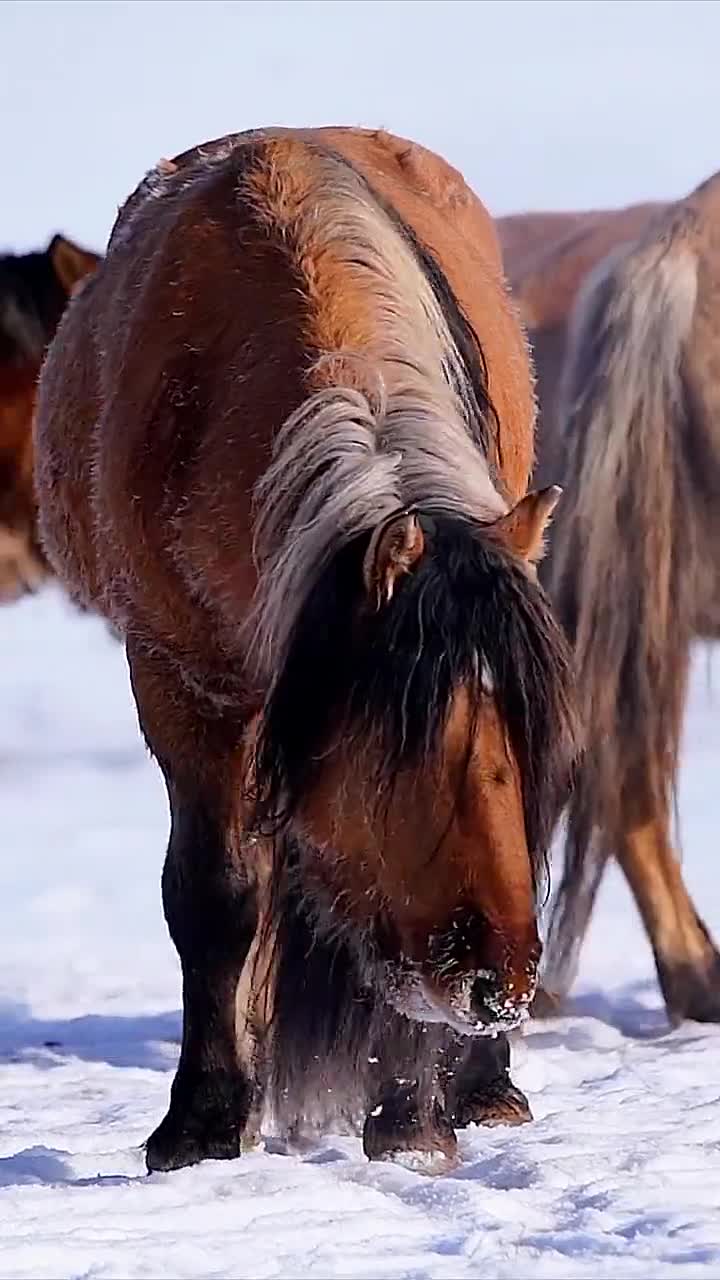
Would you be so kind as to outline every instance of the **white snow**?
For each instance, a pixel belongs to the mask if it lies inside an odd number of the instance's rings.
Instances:
[[[0,1276],[9,1278],[266,1277],[430,1279],[553,1277],[714,1277],[720,1274],[720,1029],[690,1025],[668,1032],[640,924],[618,876],[609,879],[585,954],[571,1015],[554,1023],[530,1023],[515,1055],[516,1080],[529,1094],[536,1122],[521,1129],[474,1130],[461,1136],[462,1167],[442,1178],[364,1161],[358,1140],[328,1137],[302,1156],[283,1154],[276,1143],[231,1163],[218,1162],[168,1175],[145,1176],[141,1144],[165,1111],[180,1029],[178,968],[161,913],[159,881],[168,821],[162,784],[139,739],[122,652],[98,622],[75,614],[55,591],[0,613]],[[681,805],[686,874],[707,922],[720,934],[717,822],[720,815],[720,737],[704,654],[697,655],[684,754]]]

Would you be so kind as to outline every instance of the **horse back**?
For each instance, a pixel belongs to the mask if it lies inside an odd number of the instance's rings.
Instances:
[[[618,209],[550,215],[544,213],[517,215],[498,220],[498,232],[503,250],[507,275],[520,307],[524,323],[531,329],[550,329],[566,323],[585,276],[618,245],[635,240],[657,215],[663,212],[667,205],[651,202]]]
[[[222,663],[223,642],[217,631],[223,596],[234,597],[241,612],[254,590],[250,494],[269,457],[274,429],[297,405],[303,396],[306,304],[277,240],[263,232],[239,189],[256,150],[248,144],[221,164],[196,164],[190,177],[167,172],[161,189],[137,191],[113,231],[102,268],[66,312],[42,374],[36,423],[38,484],[44,541],[58,574],[84,605],[99,609],[125,630],[129,624],[158,642],[205,654],[210,665]]]
[[[224,157],[239,145],[248,145],[257,139],[290,137],[328,146],[345,158],[367,181],[375,193],[405,221],[434,256],[478,338],[486,360],[490,397],[498,413],[502,479],[509,498],[514,501],[525,494],[533,459],[534,396],[527,347],[506,285],[497,228],[486,208],[460,173],[443,158],[419,144],[383,131],[329,126],[310,130],[273,129],[221,138],[177,156],[169,164],[182,170],[196,164],[199,158]]]
[[[330,129],[323,131],[329,142],[358,168],[381,195],[401,214],[438,261],[455,295],[479,339],[487,363],[489,395],[498,413],[502,478],[510,499],[517,500],[525,494],[533,461],[534,398],[527,349],[505,281],[497,229],[486,208],[458,172],[442,158],[419,145],[380,131]]]
[[[43,375],[37,425],[44,539],[60,575],[85,605],[99,607],[123,628],[132,625],[161,645],[198,654],[221,675],[237,654],[237,631],[255,589],[252,492],[269,464],[275,432],[312,390],[307,371],[324,349],[362,348],[372,327],[372,306],[337,282],[319,286],[319,264],[304,264],[301,279],[288,247],[285,225],[297,201],[312,193],[314,167],[329,149],[343,156],[434,254],[483,345],[504,436],[500,441],[506,487],[511,497],[524,492],[532,457],[532,393],[525,341],[505,292],[496,237],[487,213],[453,169],[426,151],[383,134],[334,129],[302,133],[280,130],[223,140],[159,166],[130,198],[115,225],[103,266],[64,316]],[[255,181],[261,168],[263,196]]]

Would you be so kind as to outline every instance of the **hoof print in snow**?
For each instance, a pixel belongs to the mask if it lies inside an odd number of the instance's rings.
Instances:
[[[391,1150],[374,1159],[397,1165],[409,1171],[424,1174],[428,1176],[441,1176],[455,1170],[462,1163],[456,1146],[448,1150],[437,1148],[414,1149],[410,1147]]]

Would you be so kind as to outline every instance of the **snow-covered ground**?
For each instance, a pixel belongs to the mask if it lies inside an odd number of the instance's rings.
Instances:
[[[464,1165],[451,1176],[435,1180],[394,1167],[368,1165],[355,1139],[327,1139],[304,1159],[264,1148],[233,1163],[215,1163],[169,1175],[145,1176],[141,1144],[163,1114],[178,1048],[179,974],[161,914],[159,877],[167,831],[167,808],[159,776],[140,743],[122,653],[98,623],[75,614],[51,592],[0,614],[0,1268],[2,1278],[156,1277],[405,1278],[679,1277],[720,1277],[720,1029],[690,1025],[669,1033],[653,978],[651,958],[627,894],[616,875],[609,878],[585,953],[572,1016],[551,1024],[533,1024],[516,1053],[516,1078],[530,1095],[536,1122],[519,1130],[472,1131],[461,1137]],[[681,805],[686,874],[708,923],[720,934],[717,822],[720,817],[720,730],[704,652],[696,660],[685,747]]]

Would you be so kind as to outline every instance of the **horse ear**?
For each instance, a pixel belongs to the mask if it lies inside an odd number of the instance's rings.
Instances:
[[[101,257],[84,249],[60,234],[53,237],[47,251],[56,275],[67,296],[70,297],[78,285],[99,263]]]
[[[363,579],[366,592],[377,609],[391,600],[397,579],[404,574],[410,573],[424,552],[425,544],[424,535],[417,516],[413,511],[394,515],[380,523],[373,532],[363,562]]]
[[[529,493],[511,510],[490,526],[490,533],[499,540],[512,552],[520,558],[534,565],[541,559],[544,553],[544,536],[547,525],[562,493],[562,489],[558,486],[554,485],[547,488]]]

